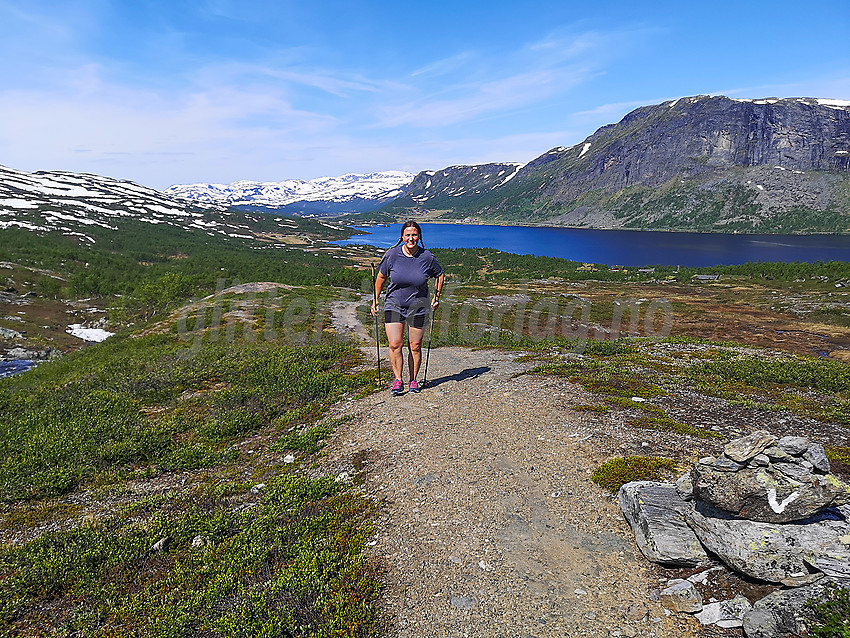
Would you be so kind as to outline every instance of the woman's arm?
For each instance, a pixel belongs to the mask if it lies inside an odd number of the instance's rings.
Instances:
[[[377,316],[377,306],[380,295],[387,278],[384,274],[379,271],[376,277],[375,282],[375,286],[372,306],[371,311],[373,316]]]
[[[439,304],[439,300],[442,290],[444,283],[445,274],[443,272],[437,277],[435,287],[436,287],[435,294],[432,304],[432,310],[436,310]]]

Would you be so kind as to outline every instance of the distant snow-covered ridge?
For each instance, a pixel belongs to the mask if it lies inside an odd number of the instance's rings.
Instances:
[[[124,219],[153,224],[165,224],[191,230],[201,230],[210,235],[249,236],[251,231],[238,218],[222,208],[201,202],[189,203],[135,183],[96,175],[57,171],[26,172],[0,166],[0,228],[19,228],[36,232],[57,231],[82,241],[95,242],[93,228],[117,230]]]
[[[341,204],[358,201],[374,201],[376,206],[403,195],[415,176],[411,173],[400,171],[384,171],[368,174],[348,174],[337,177],[322,177],[307,181],[293,179],[277,182],[238,181],[230,184],[198,184],[174,185],[163,191],[168,195],[190,201],[232,206],[247,205],[273,207],[281,207],[300,202],[320,202]]]

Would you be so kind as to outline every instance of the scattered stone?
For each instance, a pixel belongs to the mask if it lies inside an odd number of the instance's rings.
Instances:
[[[628,619],[634,621],[639,621],[644,619],[648,614],[649,610],[644,604],[640,603],[636,603],[629,606],[625,614]]]
[[[742,627],[745,615],[752,609],[752,605],[747,598],[741,595],[737,595],[734,599],[720,602],[720,617],[715,623],[718,627],[727,628]]]
[[[193,538],[191,545],[192,548],[201,548],[209,545],[209,540],[206,536],[198,535]]]
[[[150,551],[153,552],[166,552],[171,542],[171,537],[163,537],[151,546]]]
[[[429,472],[423,476],[411,480],[417,488],[422,488],[426,487],[433,482],[437,480],[437,476],[431,472]]]
[[[808,438],[795,436],[784,436],[777,441],[777,446],[783,451],[790,455],[796,456],[800,456],[808,449],[810,442]]]
[[[17,331],[10,329],[0,327],[0,338],[5,339],[21,339],[25,336],[23,334]]]
[[[685,580],[673,584],[661,591],[660,598],[662,605],[666,608],[676,612],[695,613],[702,610],[703,604],[701,596],[691,581]]]
[[[352,483],[352,479],[351,475],[347,472],[343,471],[335,477],[335,482],[344,484],[349,485]]]
[[[637,545],[645,557],[651,561],[670,566],[695,566],[708,560],[707,556],[696,536],[677,510],[688,505],[679,495],[674,485],[642,481],[626,483],[619,491],[619,503],[625,517],[634,532]]]
[[[721,619],[721,613],[720,602],[706,604],[699,613],[695,614],[695,616],[702,625],[714,624]]]
[[[56,348],[49,348],[41,350],[35,349],[26,349],[19,346],[8,351],[2,359],[9,360],[33,360],[38,361],[58,358],[62,354]]]
[[[451,606],[455,607],[459,609],[471,609],[476,606],[477,602],[473,597],[467,596],[452,596],[450,602]]]
[[[723,628],[730,628],[742,626],[745,615],[751,610],[752,606],[750,602],[743,596],[739,595],[730,600],[714,602],[704,606],[702,610],[695,615],[702,625],[714,624]]]
[[[258,494],[264,491],[266,487],[266,483],[261,483],[254,486],[250,489],[250,492],[254,494]]]
[[[767,431],[760,430],[738,439],[733,440],[724,447],[724,455],[735,462],[741,463],[745,463],[752,458],[777,442],[777,439]]]
[[[284,456],[284,463],[290,464],[294,463],[295,459],[295,456],[291,454]]]

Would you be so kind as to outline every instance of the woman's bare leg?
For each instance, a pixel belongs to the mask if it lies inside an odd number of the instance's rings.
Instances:
[[[410,373],[410,380],[416,380],[421,362],[421,347],[424,333],[424,329],[411,327],[408,328],[408,345],[409,349],[408,360],[408,365]]]
[[[390,364],[396,379],[402,379],[403,369],[403,357],[402,350],[403,342],[404,324],[400,322],[396,323],[385,323],[385,328],[387,336],[389,348],[389,358]]]

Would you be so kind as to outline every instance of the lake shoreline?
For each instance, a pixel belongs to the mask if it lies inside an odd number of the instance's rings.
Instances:
[[[624,229],[593,229],[556,226],[531,226],[433,222],[422,221],[424,243],[427,248],[459,249],[463,248],[476,249],[492,248],[506,253],[560,258],[586,263],[641,267],[659,266],[712,267],[761,261],[774,263],[834,261],[850,262],[850,234],[816,234],[726,233]],[[351,227],[357,235],[331,243],[339,246],[362,244],[388,248],[397,242],[401,223]]]

